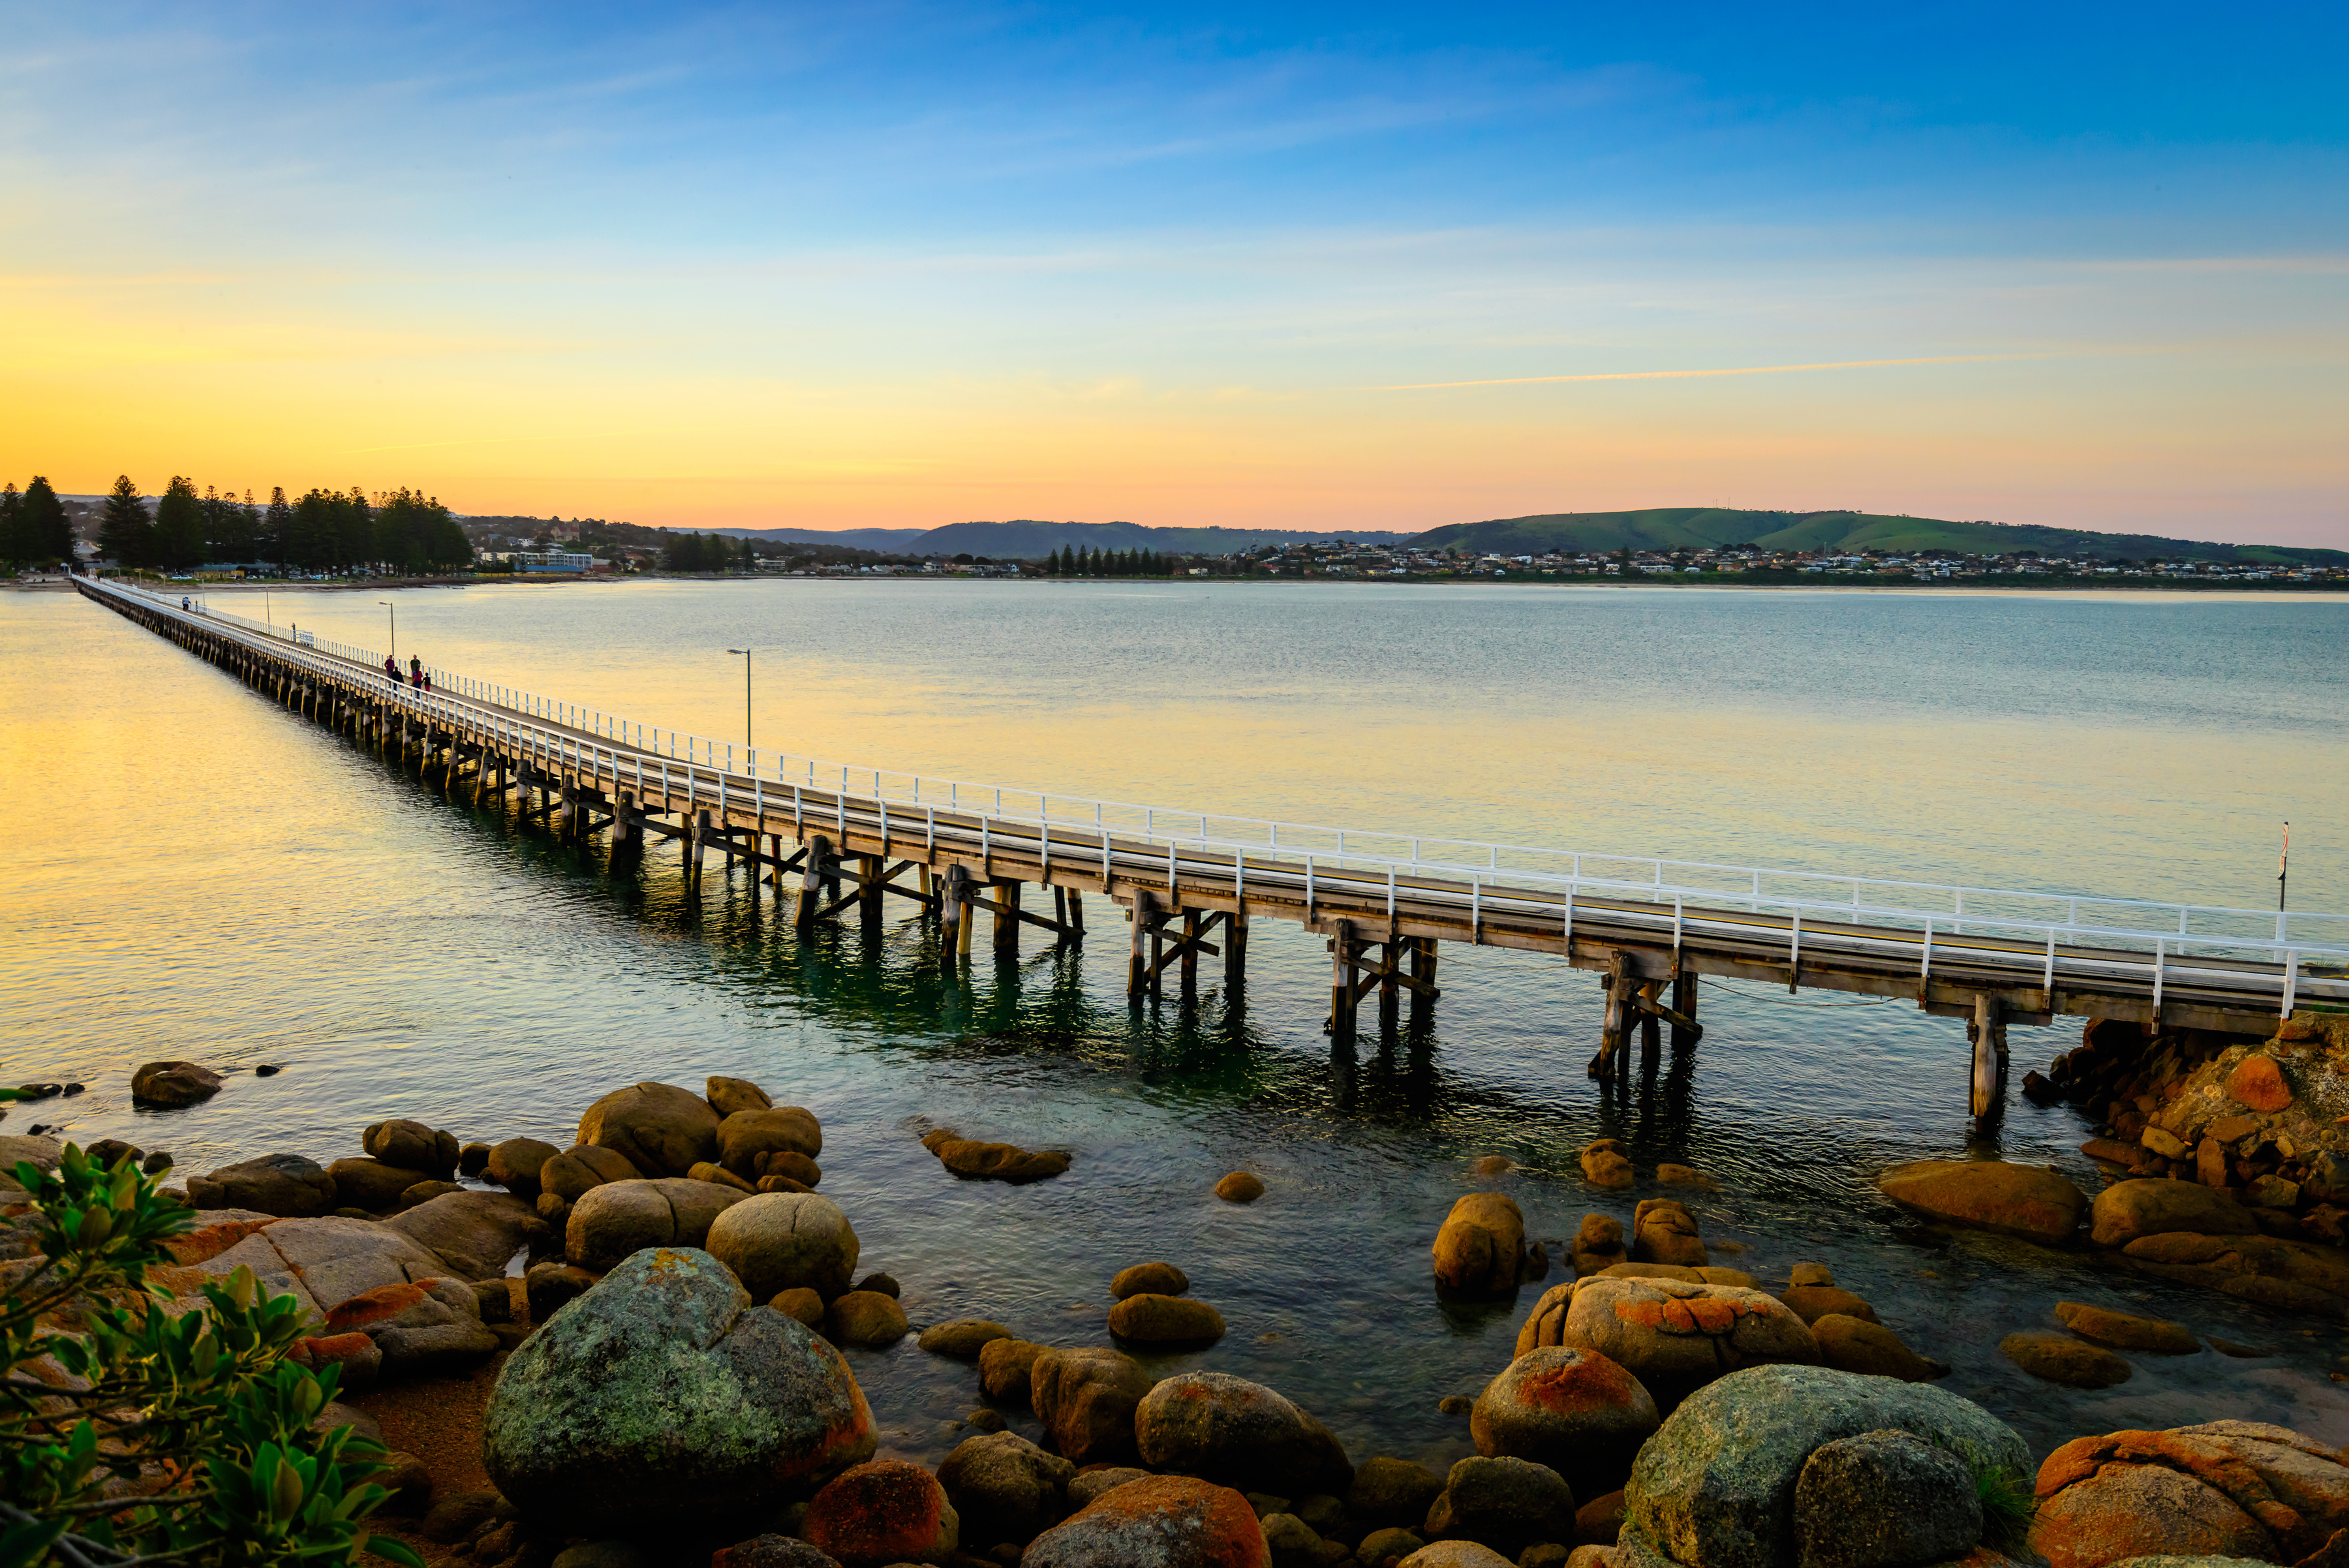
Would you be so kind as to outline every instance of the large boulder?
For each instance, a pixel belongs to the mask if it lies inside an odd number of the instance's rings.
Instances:
[[[1539,1297],[1518,1334],[1514,1354],[1521,1356],[1539,1346],[1556,1346],[1564,1343],[1563,1330],[1578,1282],[1570,1281],[1550,1287]]]
[[[472,1280],[502,1278],[517,1255],[528,1251],[532,1262],[553,1243],[552,1230],[529,1203],[510,1194],[463,1190],[440,1194],[383,1222],[385,1227],[409,1236],[442,1258],[460,1279]]]
[[[813,1161],[822,1151],[823,1137],[818,1118],[802,1107],[789,1106],[738,1110],[726,1117],[718,1129],[719,1163],[736,1176],[753,1180],[761,1174],[757,1158],[761,1154],[788,1152]]]
[[[1010,1331],[999,1323],[982,1319],[956,1319],[926,1327],[919,1335],[918,1345],[926,1352],[968,1360],[976,1360],[988,1343],[1014,1338]]]
[[[644,1179],[644,1174],[617,1151],[589,1145],[578,1145],[543,1162],[537,1172],[541,1195],[553,1194],[572,1204],[594,1187],[609,1182]]]
[[[1146,1466],[1291,1498],[1321,1493],[1343,1496],[1352,1484],[1352,1469],[1340,1444],[1322,1423],[1273,1390],[1234,1376],[1213,1372],[1182,1374],[1158,1382],[1140,1402],[1132,1422],[1142,1459]]]
[[[424,1171],[432,1179],[448,1179],[456,1173],[461,1150],[456,1137],[415,1120],[400,1118],[373,1124],[364,1129],[361,1139],[364,1153],[388,1165]]]
[[[1070,1460],[1047,1452],[1013,1432],[1004,1431],[971,1437],[957,1447],[939,1468],[938,1480],[960,1517],[964,1539],[976,1549],[1008,1542],[1022,1545],[1061,1519],[1066,1511],[1066,1490],[1077,1472]]]
[[[168,1061],[145,1064],[135,1071],[132,1080],[132,1096],[135,1105],[176,1108],[201,1103],[216,1094],[223,1082],[219,1075],[191,1062]]]
[[[1846,1372],[1917,1382],[1931,1381],[1948,1374],[1949,1368],[1911,1350],[1892,1330],[1873,1321],[1847,1314],[1828,1314],[1809,1324],[1825,1366]]]
[[[1111,1282],[1111,1295],[1119,1302],[1139,1294],[1178,1296],[1187,1293],[1190,1282],[1184,1271],[1171,1262],[1156,1261],[1131,1266],[1119,1272]]]
[[[1413,1461],[1381,1455],[1365,1460],[1356,1468],[1353,1483],[1346,1496],[1347,1511],[1359,1522],[1373,1526],[1407,1526],[1420,1528],[1431,1506],[1445,1489],[1445,1477]]]
[[[1820,1357],[1815,1336],[1784,1303],[1755,1289],[1667,1280],[1604,1276],[1578,1282],[1560,1331],[1562,1344],[1601,1354],[1633,1375],[1665,1411],[1725,1372],[1767,1364],[1816,1365]]]
[[[1423,1532],[1432,1540],[1469,1540],[1514,1558],[1533,1544],[1572,1541],[1576,1532],[1576,1503],[1569,1483],[1548,1467],[1520,1459],[1475,1457],[1456,1461],[1448,1475],[1444,1492],[1431,1505]]]
[[[772,1106],[772,1100],[763,1089],[754,1083],[739,1077],[714,1075],[706,1080],[706,1098],[710,1106],[721,1119],[740,1111],[767,1109]]]
[[[2349,1522],[2349,1470],[2337,1451],[2282,1427],[2240,1421],[2220,1421],[2161,1431],[2127,1430],[2074,1440],[2054,1450],[2039,1469],[2035,1490],[2039,1504],[2029,1543],[2055,1568],[2100,1568],[2117,1560],[2141,1556],[2228,1556],[2292,1563],[2313,1553]]]
[[[1828,1441],[1812,1452],[1799,1474],[1793,1501],[1796,1556],[1803,1568],[1883,1568],[1953,1561],[1969,1555],[1982,1538],[1984,1517],[1971,1472],[1960,1458],[1907,1431],[1886,1429]]]
[[[2132,1269],[2284,1309],[2317,1313],[2335,1317],[2349,1316],[2349,1254],[2337,1248],[2261,1234],[2207,1235],[2189,1231],[2144,1235],[2124,1246],[2120,1259]]]
[[[741,1199],[716,1219],[708,1231],[708,1250],[734,1272],[756,1299],[766,1300],[787,1289],[811,1288],[829,1301],[847,1292],[860,1255],[859,1242],[844,1214],[828,1199],[813,1194],[766,1193]]]
[[[571,1208],[566,1222],[565,1250],[569,1262],[594,1272],[607,1271],[623,1259],[646,1248],[701,1247],[719,1213],[748,1198],[736,1189],[682,1178],[614,1181],[593,1188]]]
[[[1879,1189],[1895,1205],[1943,1223],[1989,1230],[2054,1247],[2071,1241],[2088,1200],[2068,1179],[2042,1167],[1988,1160],[1925,1160],[1891,1168],[1879,1178]]]
[[[378,1212],[395,1210],[403,1193],[419,1183],[437,1179],[430,1172],[419,1168],[393,1166],[373,1157],[336,1158],[326,1169],[336,1187],[338,1207],[351,1207]]]
[[[2223,1190],[2200,1184],[2167,1179],[2140,1179],[2118,1182],[2099,1193],[2094,1202],[2091,1239],[2099,1247],[2123,1247],[2140,1237],[2184,1231],[2208,1235],[2251,1234],[2260,1229],[2252,1214]]]
[[[247,1266],[271,1293],[291,1294],[322,1324],[335,1305],[375,1288],[447,1276],[453,1272],[437,1254],[410,1237],[376,1221],[331,1216],[278,1220],[195,1265],[210,1274],[226,1275]]]
[[[203,1177],[189,1177],[187,1186],[190,1199],[196,1210],[243,1210],[285,1217],[309,1217],[328,1214],[339,1204],[336,1183],[323,1168],[303,1156],[283,1152],[222,1167]]]
[[[1635,1210],[1632,1239],[1628,1262],[1702,1267],[1711,1262],[1693,1215],[1681,1201],[1668,1199],[1641,1199]]]
[[[1255,1510],[1240,1492],[1191,1477],[1154,1477],[1107,1490],[1071,1519],[1035,1538],[1019,1559],[1020,1568],[1271,1568],[1271,1556]]]
[[[1440,1229],[1433,1248],[1435,1278],[1442,1286],[1466,1293],[1506,1294],[1516,1287],[1526,1249],[1523,1215],[1515,1200],[1500,1193],[1475,1192],[1459,1198]]]
[[[989,1398],[1007,1404],[1030,1406],[1032,1402],[1031,1373],[1036,1360],[1048,1352],[1044,1345],[1007,1336],[988,1341],[979,1349],[978,1360],[981,1384]]]
[[[1661,1421],[1655,1401],[1637,1377],[1599,1352],[1563,1346],[1533,1349],[1513,1360],[1477,1397],[1471,1413],[1471,1433],[1480,1456],[1521,1458],[1584,1481],[1587,1490],[1612,1490],[1626,1478],[1634,1454]]]
[[[1577,1276],[1591,1276],[1627,1261],[1624,1231],[1619,1221],[1604,1214],[1589,1213],[1585,1216],[1570,1246],[1570,1259]]]
[[[534,1200],[542,1189],[541,1171],[546,1163],[563,1152],[548,1142],[527,1137],[514,1137],[500,1142],[491,1149],[483,1172],[486,1178],[526,1199]]]
[[[481,1423],[484,1465],[500,1491],[520,1508],[560,1519],[566,1530],[585,1533],[706,1521],[808,1496],[838,1473],[872,1457],[876,1441],[866,1401],[840,1353],[792,1319],[750,1301],[735,1277],[706,1251],[661,1247],[633,1253],[526,1339],[501,1370]]]
[[[1974,1474],[2002,1474],[2017,1486],[2029,1472],[2029,1451],[2017,1433],[1978,1407],[1931,1386],[1810,1366],[1772,1366],[1736,1371],[1697,1390],[1672,1413],[1640,1452],[1625,1491],[1626,1518],[1617,1547],[1616,1568],[1652,1568],[1674,1562],[1691,1568],[1785,1568],[1798,1562],[1795,1501],[1803,1469],[1818,1449],[1839,1439],[1887,1430],[1909,1433],[1956,1456]]]
[[[1060,1453],[1081,1468],[1098,1463],[1131,1463],[1137,1456],[1135,1410],[1156,1381],[1136,1361],[1112,1348],[1047,1349],[1035,1356],[1029,1370],[1030,1403]],[[984,1371],[988,1357],[1008,1342],[998,1342],[981,1354]]]
[[[595,1101],[580,1119],[578,1142],[615,1150],[639,1170],[654,1175],[683,1177],[695,1163],[715,1158],[720,1118],[705,1099],[674,1085],[647,1082],[613,1092]]]
[[[940,1482],[921,1466],[894,1459],[879,1459],[856,1465],[830,1480],[811,1501],[800,1528],[804,1540],[838,1561],[842,1568],[885,1568],[904,1563],[943,1563],[959,1544],[959,1520]]]
[[[1226,1332],[1226,1323],[1213,1304],[1185,1296],[1141,1293],[1122,1299],[1108,1314],[1108,1327],[1118,1339],[1150,1345],[1201,1345],[1220,1339]]]
[[[1069,1169],[1072,1157],[1063,1150],[1032,1151],[1015,1145],[947,1137],[934,1143],[924,1140],[948,1170],[962,1179],[992,1179],[1014,1185],[1022,1185],[1056,1177]]]
[[[422,1376],[466,1371],[496,1353],[501,1343],[481,1320],[477,1298],[470,1286],[451,1280],[431,1279],[415,1282],[380,1286],[338,1303],[329,1314],[326,1324],[330,1334],[357,1333],[368,1336],[379,1355],[379,1367],[387,1375]]]

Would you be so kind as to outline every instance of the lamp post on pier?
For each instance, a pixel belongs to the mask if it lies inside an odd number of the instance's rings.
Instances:
[[[752,650],[747,648],[728,649],[729,655],[738,655],[745,658],[745,709],[746,747],[753,745],[752,711]]]
[[[395,665],[397,661],[396,607],[390,601],[377,601],[387,608],[389,618],[389,631],[390,640],[389,656]]]

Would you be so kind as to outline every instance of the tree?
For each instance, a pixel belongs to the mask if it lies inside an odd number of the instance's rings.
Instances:
[[[273,487],[270,503],[261,523],[255,550],[261,559],[282,564],[287,560],[287,549],[292,528],[292,510],[282,486]]]
[[[151,524],[140,491],[127,474],[119,476],[106,502],[98,541],[99,556],[113,559],[119,566],[129,570],[150,566],[153,552]],[[47,489],[47,481],[36,476],[33,483],[33,489]],[[28,489],[27,499],[29,504],[33,490]]]
[[[29,560],[33,555],[28,541],[18,532],[22,512],[22,497],[14,481],[8,481],[0,492],[0,560],[20,563]]]
[[[184,475],[173,475],[159,502],[153,524],[151,554],[154,564],[171,569],[185,569],[201,564],[204,558],[206,543],[202,508],[192,481]]]
[[[20,1162],[13,1172],[30,1201],[35,1258],[16,1264],[0,1311],[0,1563],[16,1566],[150,1562],[259,1568],[357,1560],[360,1550],[416,1568],[422,1561],[396,1539],[370,1536],[363,1522],[390,1494],[370,1479],[387,1469],[384,1448],[347,1425],[318,1432],[311,1424],[337,1391],[339,1367],[316,1375],[289,1357],[310,1326],[295,1297],[265,1294],[248,1268],[203,1286],[201,1306],[176,1317],[160,1307],[170,1293],[148,1274],[173,1262],[164,1242],[191,1227],[191,1211],[159,1189],[128,1153],[108,1167],[68,1144],[54,1175]]]

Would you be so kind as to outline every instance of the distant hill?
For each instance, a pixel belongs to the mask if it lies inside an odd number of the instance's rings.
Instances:
[[[795,529],[716,529],[731,536],[783,541],[828,543],[919,556],[968,554],[999,559],[1040,559],[1061,548],[1146,549],[1188,555],[1228,555],[1266,544],[1301,543],[1339,538],[1372,543],[1395,543],[1407,536],[1399,531],[1236,529],[1219,527],[1154,527],[1124,522],[1096,524],[1014,520],[957,523],[926,530],[862,529],[831,533]]]
[[[2033,549],[2047,556],[2094,555],[2108,560],[2149,558],[2349,564],[2349,551],[2272,545],[2246,545],[1979,521],[1966,522],[1844,511],[1793,512],[1686,507],[1547,514],[1444,525],[1412,537],[1412,545],[1516,556],[1565,548],[1586,554],[1623,548],[1663,550],[1750,544],[1767,549],[2001,555]]]

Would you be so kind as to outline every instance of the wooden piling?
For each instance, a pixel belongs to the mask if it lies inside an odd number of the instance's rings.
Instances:
[[[1151,896],[1147,889],[1136,887],[1131,911],[1132,924],[1128,993],[1130,1000],[1140,1000],[1151,977],[1148,972],[1147,933],[1150,923]]]
[[[940,948],[942,967],[951,970],[954,966],[965,938],[968,910],[963,896],[964,871],[957,862],[949,866],[941,882],[940,913],[942,923]]]
[[[858,869],[860,878],[858,898],[861,926],[868,929],[877,929],[882,919],[883,877],[886,869],[885,857],[867,856],[859,857]]]
[[[1245,987],[1248,919],[1244,901],[1226,918],[1225,936],[1225,986],[1227,998],[1238,994]]]
[[[1197,943],[1199,936],[1199,916],[1195,910],[1186,909],[1183,914],[1182,938],[1183,945],[1180,961],[1180,985],[1182,998],[1186,1002],[1195,999],[1197,978]]]
[[[805,858],[802,885],[795,914],[796,923],[802,931],[812,927],[823,898],[824,879],[832,848],[830,841],[825,836],[817,833],[805,840]]]
[[[1677,971],[1674,979],[1671,1006],[1683,1018],[1692,1022],[1697,1018],[1699,982],[1697,973],[1692,968],[1683,965]],[[1695,1044],[1702,1033],[1675,1018],[1670,1045],[1677,1052]]]
[[[1985,992],[1976,997],[1975,1014],[1969,1033],[1972,1035],[1971,1089],[1971,1113],[1977,1118],[1991,1116],[2001,1106],[2003,1098],[2005,1058],[2004,1031],[2001,1001]]]
[[[1661,1001],[1661,981],[1648,981],[1640,985],[1638,993],[1642,1002],[1648,1004],[1640,1009],[1640,1026],[1643,1064],[1652,1062],[1661,1048],[1661,1021],[1652,1005]]]
[[[1352,922],[1341,919],[1334,922],[1330,946],[1333,956],[1330,1030],[1334,1044],[1351,1045],[1355,1036],[1355,1013],[1353,968],[1356,948]]]
[[[993,933],[994,944],[999,955],[1016,957],[1018,950],[1018,932],[1021,922],[1019,916],[1022,884],[1015,879],[997,883],[993,888],[997,906]]]

